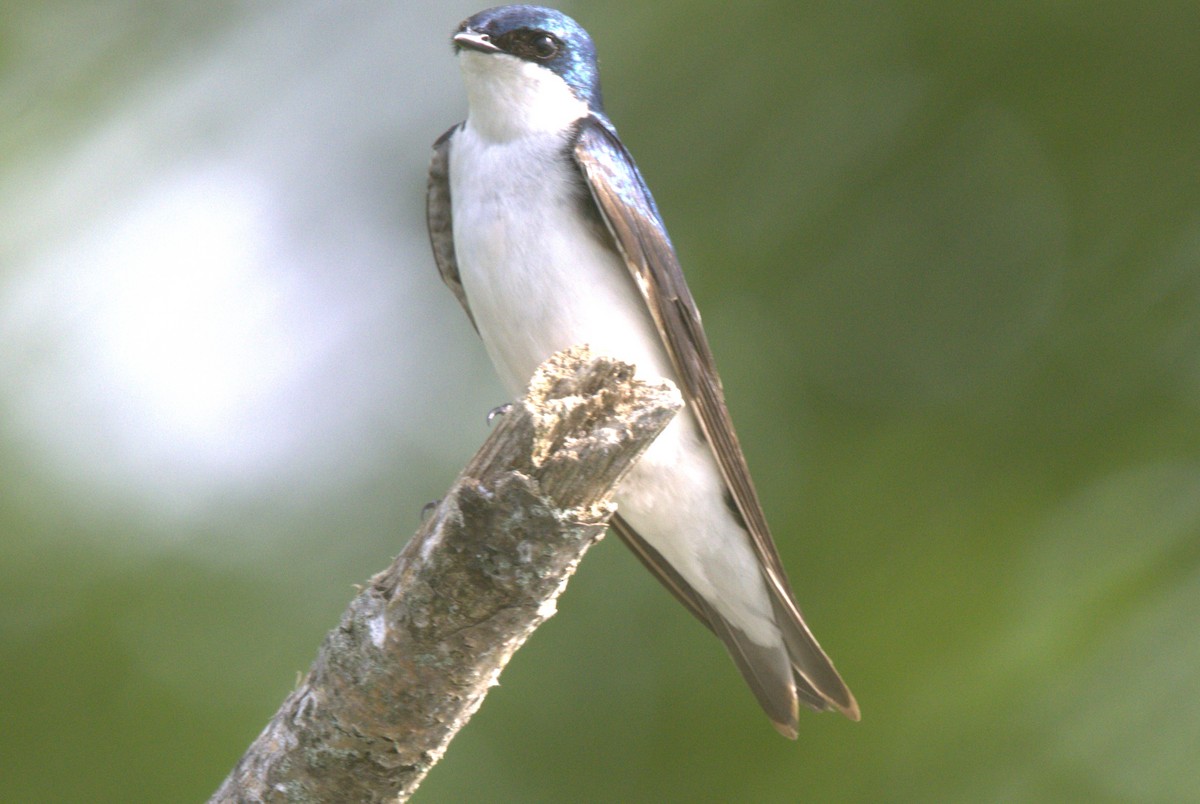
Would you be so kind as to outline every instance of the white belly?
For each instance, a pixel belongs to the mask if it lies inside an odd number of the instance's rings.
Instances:
[[[562,140],[558,135],[537,135],[501,143],[481,141],[469,127],[456,134],[449,159],[456,255],[461,279],[482,339],[504,385],[515,396],[523,394],[534,369],[553,353],[578,344],[588,344],[594,352],[634,363],[640,376],[652,377],[670,376],[669,362],[651,319],[622,260],[596,238],[579,214],[578,190],[570,172],[576,169],[561,156]]]
[[[638,375],[649,380],[665,377],[677,382],[654,323],[622,259],[594,234],[580,212],[576,167],[562,155],[562,135],[538,134],[502,142],[481,139],[468,125],[454,136],[449,159],[455,248],[460,277],[482,339],[504,385],[516,397],[523,395],[534,370],[554,352],[585,343],[595,352],[634,364]],[[760,570],[747,535],[724,505],[725,489],[718,467],[690,412],[684,409],[652,445],[621,486],[617,499],[620,514],[700,593],[760,644],[774,644],[780,639]]]

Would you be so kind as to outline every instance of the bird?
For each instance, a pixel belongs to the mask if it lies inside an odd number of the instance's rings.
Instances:
[[[685,406],[645,452],[618,487],[612,527],[648,569],[721,640],[776,730],[793,740],[798,736],[799,704],[859,720],[859,705],[810,629],[796,603],[737,438],[701,318],[652,195],[603,107],[595,46],[585,28],[558,10],[530,5],[507,5],[484,10],[461,22],[451,39],[467,94],[468,116],[436,140],[429,173],[426,211],[431,247],[440,275],[465,310],[507,391],[520,397],[537,367],[554,353],[578,345],[634,365],[638,378],[672,380],[682,392]]]

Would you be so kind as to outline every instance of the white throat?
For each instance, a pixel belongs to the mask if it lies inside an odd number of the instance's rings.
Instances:
[[[458,56],[467,92],[469,107],[467,125],[486,138],[497,141],[506,141],[533,134],[556,133],[564,131],[574,122],[589,113],[587,103],[577,98],[564,80],[549,69],[507,54],[462,50]]]

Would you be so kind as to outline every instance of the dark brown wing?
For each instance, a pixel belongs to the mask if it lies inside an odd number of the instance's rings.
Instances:
[[[697,309],[652,198],[633,161],[606,119],[594,114],[581,121],[573,152],[598,208],[644,298],[672,360],[685,399],[697,417],[759,557],[796,676],[798,695],[816,709],[835,708],[856,721],[860,715],[857,704],[803,619],[793,597],[779,556],[772,540],[724,399],[723,392]],[[679,585],[688,586],[626,525],[622,536],[640,557],[687,606],[721,636],[722,627],[690,588],[681,594]]]
[[[434,151],[428,175],[426,213],[428,230],[432,251],[441,277],[456,297],[477,330],[459,274],[455,253],[449,175],[449,153],[451,137],[460,129],[461,124],[457,124],[441,135],[434,144]]]

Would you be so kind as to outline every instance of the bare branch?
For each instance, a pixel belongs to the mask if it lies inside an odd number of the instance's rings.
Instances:
[[[288,698],[212,798],[211,802],[379,801],[407,799],[477,708],[507,662],[537,626],[554,613],[554,603],[587,548],[600,539],[613,512],[612,493],[624,474],[683,404],[670,383],[653,387],[633,379],[633,367],[576,348],[550,358],[535,375],[527,398],[505,416],[404,551],[351,602],[338,627],[327,636],[306,678]]]

